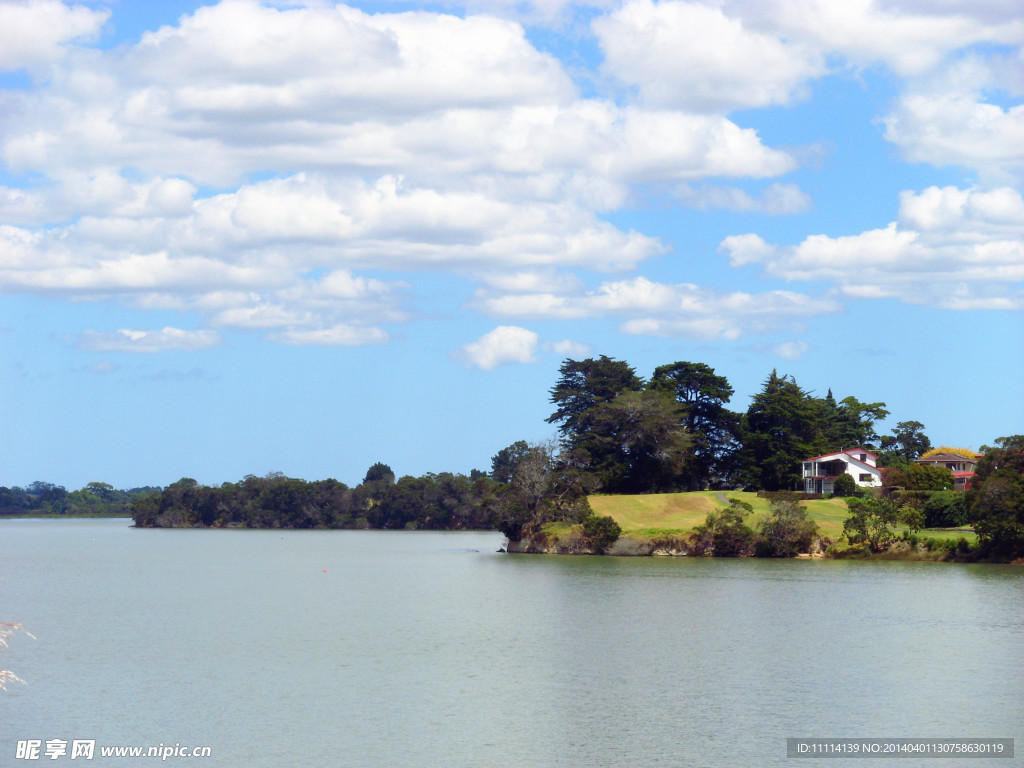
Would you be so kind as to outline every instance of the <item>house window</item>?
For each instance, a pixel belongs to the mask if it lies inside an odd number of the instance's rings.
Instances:
[[[859,482],[870,482],[872,479],[872,475],[868,473],[861,473],[859,476]]]
[[[812,474],[812,462],[804,462],[803,466],[805,475],[809,475]]]
[[[862,453],[859,456],[859,460],[862,462],[866,462],[866,458],[867,458],[866,454]]]

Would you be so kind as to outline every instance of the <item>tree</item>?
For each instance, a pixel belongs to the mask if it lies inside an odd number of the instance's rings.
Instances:
[[[691,450],[684,471],[685,489],[698,490],[708,487],[714,479],[721,478],[728,473],[729,460],[738,447],[736,443],[739,417],[725,408],[734,392],[726,377],[715,374],[715,370],[704,363],[680,362],[657,367],[648,388],[672,393],[684,409],[683,420],[691,441]]]
[[[681,422],[682,409],[669,393],[656,391],[624,391],[610,402],[600,404],[592,409],[589,436],[582,447],[588,451],[590,459],[589,470],[599,478],[603,490],[621,493],[645,493],[672,489],[682,469],[690,440]]]
[[[519,440],[505,448],[501,449],[491,460],[492,469],[490,475],[495,481],[503,483],[510,483],[515,475],[519,463],[530,455],[534,449],[525,440]]]
[[[925,528],[950,528],[968,524],[968,510],[964,493],[953,491],[939,491],[931,494],[925,501],[923,507],[925,518]]]
[[[1013,435],[996,439],[997,447],[989,449],[977,464],[975,477],[968,498],[971,521],[976,532],[982,549],[991,558],[1009,560],[1024,557],[1024,435]]]
[[[820,435],[819,425],[820,407],[796,382],[792,376],[779,376],[774,369],[763,385],[762,391],[755,395],[743,419],[743,447],[741,454],[744,478],[749,485],[769,491],[794,489],[799,484],[802,459],[813,454]]]
[[[572,442],[589,432],[588,415],[597,404],[612,402],[621,392],[642,390],[642,382],[632,367],[626,363],[603,356],[597,359],[589,358],[582,361],[566,359],[560,368],[560,378],[550,392],[550,400],[556,407],[555,412],[545,420],[557,425],[564,439]]]
[[[395,483],[396,477],[394,472],[389,465],[381,462],[375,462],[367,471],[362,482],[364,484],[373,484],[377,483],[390,484]]]
[[[886,467],[883,473],[883,487],[887,489],[894,488],[902,488],[906,490],[929,491],[952,490],[954,486],[954,478],[951,471],[945,467],[929,465],[914,464]]]
[[[806,509],[798,502],[781,500],[771,501],[770,512],[758,525],[758,537],[754,552],[760,557],[792,557],[799,553],[808,552],[818,531],[818,524],[808,518]]]
[[[695,529],[694,543],[697,551],[712,554],[717,557],[732,557],[750,554],[753,548],[754,532],[743,520],[754,511],[751,505],[738,499],[730,499],[726,508],[708,513],[704,523]]]
[[[857,488],[856,483],[852,475],[844,472],[838,476],[834,482],[833,492],[833,496],[840,497],[851,497],[857,495]]]
[[[893,499],[886,497],[879,498],[867,497],[851,499],[847,502],[852,515],[844,521],[844,535],[851,544],[864,544],[873,552],[880,552],[896,539],[895,526],[904,523],[914,531],[923,523],[917,511],[900,505]]]
[[[931,447],[930,439],[923,432],[925,427],[921,422],[915,421],[897,422],[896,426],[892,431],[892,436],[885,435],[880,438],[881,450],[879,461],[879,466],[886,466],[912,463]]]
[[[604,553],[621,535],[621,526],[610,516],[599,516],[590,514],[583,521],[583,536],[586,543],[600,554]]]
[[[874,426],[875,421],[884,420],[889,414],[884,402],[864,403],[852,396],[848,396],[833,406],[834,410],[828,417],[821,446],[824,453],[847,448],[871,446],[878,438]],[[826,398],[824,408],[829,411],[828,397]]]

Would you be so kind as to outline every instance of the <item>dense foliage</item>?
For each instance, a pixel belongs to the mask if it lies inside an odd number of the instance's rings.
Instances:
[[[481,472],[469,477],[447,473],[403,477],[396,481],[387,465],[375,465],[360,485],[352,489],[334,479],[309,482],[275,473],[262,477],[250,475],[238,483],[226,483],[217,487],[202,486],[192,479],[184,478],[164,489],[135,498],[130,506],[136,525],[146,527],[353,528],[399,529],[492,529],[496,527],[502,487]]]
[[[0,516],[27,516],[50,515],[81,516],[129,516],[131,499],[156,489],[148,487],[118,490],[106,483],[93,482],[78,490],[69,492],[64,487],[41,481],[37,481],[24,488],[16,486],[10,488],[0,486]]]
[[[970,520],[978,536],[984,553],[994,559],[1005,559],[1024,558],[1024,435],[1014,435],[997,439],[997,447],[988,449],[976,467],[976,476],[968,498]]]

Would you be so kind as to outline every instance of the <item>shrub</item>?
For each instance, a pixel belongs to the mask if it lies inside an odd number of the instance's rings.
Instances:
[[[588,545],[594,548],[597,552],[602,553],[616,541],[621,536],[621,527],[611,516],[602,516],[590,515],[583,520],[582,529],[584,539]]]
[[[833,495],[839,497],[852,497],[858,495],[856,483],[852,475],[848,473],[844,473],[838,476],[834,483]]]
[[[737,499],[730,499],[729,506],[723,510],[708,513],[704,524],[695,529],[695,547],[699,552],[712,554],[717,557],[732,557],[750,554],[754,546],[754,531],[744,523],[744,518],[752,512],[752,505]]]
[[[931,495],[924,503],[925,527],[956,527],[967,524],[968,519],[968,510],[964,494],[952,491],[941,491]]]
[[[799,503],[781,501],[772,503],[769,515],[761,521],[758,530],[759,535],[755,547],[755,554],[759,557],[791,557],[803,552],[808,552],[818,531],[817,523],[807,518],[807,512]]]

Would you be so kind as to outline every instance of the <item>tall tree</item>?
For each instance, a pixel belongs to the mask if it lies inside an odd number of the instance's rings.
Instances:
[[[766,490],[792,490],[800,481],[802,459],[812,455],[819,442],[821,408],[811,396],[799,387],[792,376],[781,375],[774,369],[764,383],[761,391],[755,395],[743,419],[743,447],[741,454],[744,478],[748,484]]]
[[[590,358],[580,361],[566,359],[560,368],[560,378],[550,392],[550,399],[557,409],[546,421],[557,425],[564,439],[572,440],[588,430],[588,413],[597,405],[610,402],[623,391],[637,391],[643,388],[643,382],[636,374],[634,369],[626,363],[603,355],[596,359]]]
[[[874,446],[878,439],[874,425],[876,421],[884,420],[889,414],[884,402],[864,403],[849,395],[833,406],[834,410],[827,416],[822,429],[822,452],[834,451],[849,448]],[[827,397],[823,404],[827,413],[830,409],[829,401]]]
[[[610,402],[601,404],[592,409],[591,428],[586,445],[590,458],[590,471],[599,477],[603,490],[622,493],[642,493],[669,490],[675,487],[682,470],[690,440],[682,423],[683,409],[669,392],[648,390],[623,392]]]
[[[970,518],[983,549],[993,558],[1007,560],[1024,557],[1024,435],[1014,435],[996,439],[998,447],[989,449],[979,461],[969,498]]]
[[[560,369],[560,378],[549,394],[555,410],[546,422],[558,425],[566,464],[593,475],[602,485],[610,481],[613,485],[628,474],[628,467],[622,465],[623,454],[609,427],[612,412],[601,408],[610,404],[622,393],[639,392],[644,384],[629,364],[603,356],[597,359],[591,358],[580,361],[566,359]]]
[[[883,466],[911,463],[931,448],[931,441],[924,433],[925,427],[920,421],[910,421],[898,422],[891,435],[881,435],[880,442],[882,450],[879,459],[879,464]]]
[[[708,487],[714,478],[724,477],[730,456],[738,447],[736,441],[740,417],[724,408],[735,392],[726,378],[715,373],[714,369],[705,364],[681,361],[656,368],[648,388],[655,390],[671,392],[684,409],[683,421],[691,441],[691,450],[683,472],[686,490],[696,490]]]

